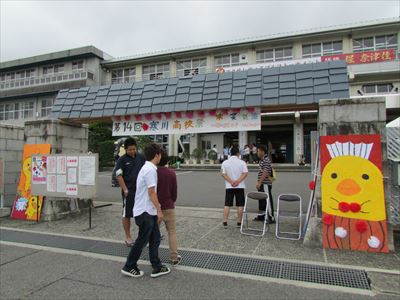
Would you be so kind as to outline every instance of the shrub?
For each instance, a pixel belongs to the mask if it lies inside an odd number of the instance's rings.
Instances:
[[[115,146],[114,144],[114,140],[107,140],[98,143],[98,147],[96,151],[99,155],[99,168],[102,168],[115,165],[114,164],[114,154],[113,156]]]
[[[217,160],[218,156],[217,152],[213,150],[210,150],[208,154],[208,159],[213,160],[213,161]]]

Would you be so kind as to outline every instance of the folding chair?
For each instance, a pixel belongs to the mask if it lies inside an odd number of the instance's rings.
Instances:
[[[302,199],[299,195],[295,194],[280,194],[277,201],[276,227],[276,238],[280,239],[295,240],[300,240],[302,235]],[[280,231],[280,225],[281,219],[298,219],[299,223],[298,231]],[[282,200],[283,202],[299,204],[298,211],[290,211],[286,209],[284,211],[280,208]]]
[[[248,208],[249,199],[250,200],[255,200],[257,201],[265,199],[266,199],[267,206],[266,204],[265,216],[269,215],[267,213],[269,209],[269,197],[268,193],[262,192],[250,192],[246,194],[246,197],[245,202],[240,230],[241,234],[253,236],[264,236],[265,234],[269,229],[268,221],[266,217],[264,221],[262,229],[249,227],[248,220],[248,215],[256,213],[257,212],[250,212]]]

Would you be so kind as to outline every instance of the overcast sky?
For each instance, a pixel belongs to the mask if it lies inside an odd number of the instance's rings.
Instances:
[[[96,1],[10,1],[0,0],[1,17],[0,60],[5,61],[89,45],[93,45],[113,56],[118,57],[182,47],[212,43],[285,32],[387,18],[398,17],[400,13],[399,1],[247,1]]]

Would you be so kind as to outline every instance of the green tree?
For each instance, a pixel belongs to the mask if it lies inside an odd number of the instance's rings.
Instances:
[[[88,145],[89,151],[93,152],[94,153],[98,153],[99,142],[100,143],[105,141],[116,140],[116,138],[112,137],[112,123],[108,122],[96,122],[89,125],[89,134]]]
[[[133,136],[133,138],[135,138],[137,142],[137,147],[139,151],[139,152],[143,153],[144,148],[149,144],[153,142],[151,138],[150,137],[146,135],[141,135],[143,136]]]

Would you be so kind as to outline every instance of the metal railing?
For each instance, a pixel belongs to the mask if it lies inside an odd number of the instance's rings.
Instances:
[[[61,82],[80,80],[85,79],[89,79],[94,80],[94,74],[89,71],[83,71],[79,72],[75,72],[67,74],[55,74],[39,77],[25,78],[6,81],[0,83],[0,90],[7,89],[11,89],[43,85],[51,84]]]

